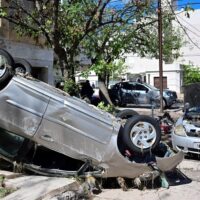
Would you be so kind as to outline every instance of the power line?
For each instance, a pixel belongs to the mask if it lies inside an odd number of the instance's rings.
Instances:
[[[189,31],[198,37],[200,37],[200,35],[199,35],[193,31],[182,24],[182,25],[185,29]]]
[[[186,35],[193,45],[197,47],[199,50],[200,48],[195,42],[194,42],[185,29],[179,20],[174,12],[174,11],[169,1],[167,0],[167,2],[170,8],[176,19],[176,20]]]
[[[198,32],[200,33],[200,30],[195,27],[195,26],[188,22],[186,20],[179,16],[179,18],[193,28]]]

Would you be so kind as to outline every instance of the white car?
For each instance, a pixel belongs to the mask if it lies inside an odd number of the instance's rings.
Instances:
[[[173,148],[176,150],[181,150],[185,153],[189,153],[200,154],[200,107],[194,107],[189,109],[177,120],[172,136],[172,140]]]

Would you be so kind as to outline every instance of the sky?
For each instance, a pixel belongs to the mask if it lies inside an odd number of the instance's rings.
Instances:
[[[177,1],[178,9],[179,11],[182,7],[183,9],[187,4],[194,9],[200,9],[200,0],[167,0],[168,2],[173,1]],[[126,3],[130,1],[131,0],[112,0],[112,6],[114,5],[118,5],[117,6],[124,4],[122,3]],[[146,0],[142,0],[140,1],[144,1]],[[138,0],[134,0],[136,1]]]
[[[184,7],[185,7],[185,5],[189,4],[192,8],[196,9],[200,9],[200,0],[178,0],[178,9],[180,9]]]

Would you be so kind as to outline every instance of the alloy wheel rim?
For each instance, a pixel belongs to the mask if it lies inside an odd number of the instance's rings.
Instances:
[[[7,60],[4,56],[0,55],[0,78],[5,74],[6,70]]]
[[[156,140],[156,131],[153,125],[147,122],[141,122],[143,121],[136,123],[132,128],[130,132],[130,138],[133,144],[137,147],[141,149],[147,149],[152,147]]]

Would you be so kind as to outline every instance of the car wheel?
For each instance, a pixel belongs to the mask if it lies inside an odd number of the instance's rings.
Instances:
[[[159,143],[161,138],[161,131],[158,122],[153,118],[148,116],[140,115],[134,115],[136,116],[129,119],[128,119],[126,123],[122,132],[121,138],[124,145],[128,147],[131,151],[139,153],[147,153],[154,149]]]
[[[130,109],[126,109],[124,110],[123,110],[117,113],[116,116],[117,118],[126,119],[127,119],[136,115],[140,115],[135,111]]]
[[[30,63],[23,59],[20,59],[16,58],[15,61],[15,72],[18,73],[23,73],[21,74],[29,73],[30,75],[32,67]]]
[[[6,51],[2,49],[0,49],[0,89],[4,87],[10,80],[14,74],[14,61],[11,55]]]

